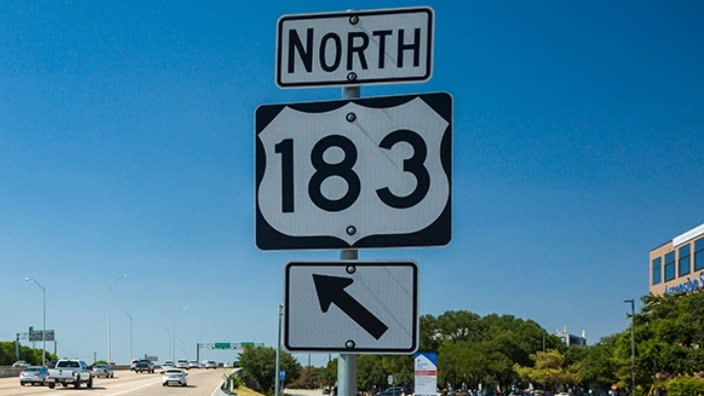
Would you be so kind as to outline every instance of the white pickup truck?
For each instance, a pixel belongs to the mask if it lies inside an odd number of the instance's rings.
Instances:
[[[49,387],[53,389],[58,383],[65,387],[72,385],[78,389],[83,382],[88,388],[92,388],[93,384],[93,376],[87,365],[84,361],[76,360],[59,360],[53,369],[49,369],[46,382]]]

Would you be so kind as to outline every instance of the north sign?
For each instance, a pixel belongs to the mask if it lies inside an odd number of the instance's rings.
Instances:
[[[287,264],[285,278],[285,327],[284,344],[289,351],[322,351],[327,352],[409,354],[417,350],[418,340],[417,301],[417,265],[413,262],[374,262],[341,261],[337,262],[295,262]]]
[[[447,245],[451,236],[451,96],[445,93],[427,94],[307,103],[260,106],[256,112],[256,244],[262,250],[293,249],[327,249]]]
[[[414,8],[343,12],[284,16],[279,19],[277,27],[277,49],[276,84],[282,88],[298,88],[319,86],[422,82],[431,78],[433,51],[433,9],[426,8]]]

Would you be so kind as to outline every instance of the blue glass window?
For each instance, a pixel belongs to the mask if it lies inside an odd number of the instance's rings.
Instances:
[[[694,258],[695,264],[694,262],[695,271],[704,270],[704,238],[695,241],[695,251]]]
[[[678,276],[680,277],[688,275],[691,271],[690,252],[690,245],[688,244],[679,249],[678,272]]]
[[[652,285],[656,285],[661,283],[662,279],[662,258],[655,258],[657,259],[652,260]]]
[[[670,281],[674,279],[675,279],[675,252],[671,252],[665,255],[665,281]]]

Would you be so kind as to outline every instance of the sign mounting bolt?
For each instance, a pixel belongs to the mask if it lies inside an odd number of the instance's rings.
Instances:
[[[347,79],[349,81],[356,81],[358,76],[357,75],[355,72],[350,72],[349,74],[348,72]]]
[[[356,234],[357,230],[355,226],[351,225],[346,228],[346,233],[351,236],[355,234]],[[349,119],[349,114],[348,116],[348,121]]]
[[[348,349],[354,349],[356,345],[354,341],[352,340],[347,340],[345,343],[345,347]]]
[[[354,274],[352,273],[356,272],[356,266],[353,265],[349,265],[345,267],[347,268],[345,269],[348,274]]]
[[[357,15],[353,15],[349,17],[349,23],[353,25],[356,25],[359,21],[359,17]]]

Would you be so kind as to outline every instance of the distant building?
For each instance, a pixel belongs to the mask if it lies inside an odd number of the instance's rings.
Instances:
[[[569,333],[566,327],[562,331],[558,330],[555,332],[555,336],[559,337],[561,341],[567,345],[587,345],[586,333],[585,330],[582,330],[581,336],[575,335]]]
[[[704,289],[704,223],[651,250],[649,254],[649,292],[656,295],[684,293]]]

